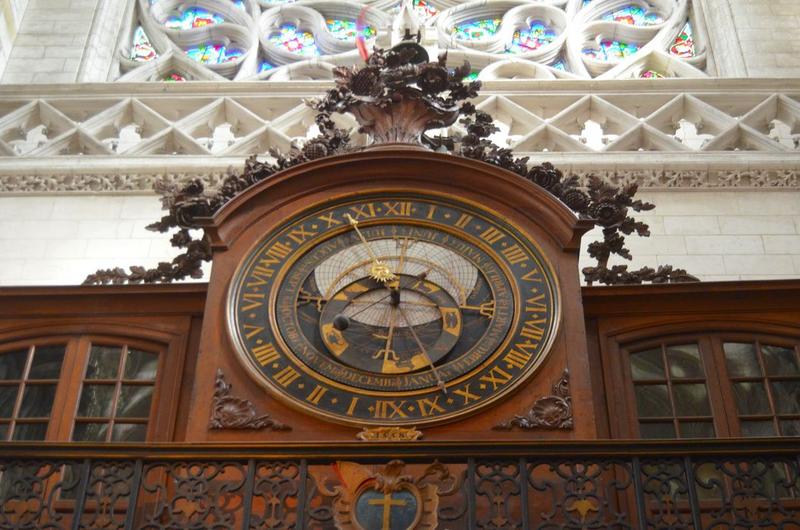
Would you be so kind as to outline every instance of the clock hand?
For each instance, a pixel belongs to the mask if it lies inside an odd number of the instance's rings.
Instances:
[[[398,305],[397,309],[403,319],[411,332],[412,335],[421,351],[425,357],[435,376],[437,381],[437,384],[444,394],[447,395],[447,389],[431,359],[424,346],[410,322],[405,313],[400,305]]]
[[[353,228],[373,261],[370,272],[370,277],[380,282],[385,283],[396,279],[396,276],[393,274],[388,266],[379,260],[369,243],[358,228],[358,221],[352,217],[349,213],[345,213],[344,216]]]

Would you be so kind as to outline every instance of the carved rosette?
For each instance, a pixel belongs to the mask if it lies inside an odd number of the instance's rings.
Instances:
[[[494,430],[510,430],[516,427],[523,430],[542,429],[557,430],[555,429],[567,430],[573,428],[573,418],[571,398],[569,391],[569,371],[565,369],[560,379],[552,386],[552,395],[541,397],[535,401],[529,412],[523,416],[516,416],[510,420],[499,424],[493,427]]]
[[[254,405],[251,401],[232,395],[232,385],[226,382],[222,370],[218,369],[216,374],[215,385],[209,429],[216,430],[230,429],[235,430],[259,430],[268,428],[275,431],[283,431],[292,430],[289,426],[272,419],[268,414],[257,415]]]

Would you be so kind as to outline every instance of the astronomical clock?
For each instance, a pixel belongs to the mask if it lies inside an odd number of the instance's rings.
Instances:
[[[564,296],[577,292],[576,236],[586,228],[565,207],[521,178],[488,165],[424,151],[383,149],[372,153],[341,156],[335,165],[315,162],[286,172],[273,182],[266,181],[224,207],[210,228],[215,248],[208,313],[219,325],[206,327],[201,353],[201,372],[220,366],[255,408],[294,428],[286,437],[301,429],[323,438],[353,437],[353,429],[418,428],[426,433],[483,430],[492,438],[503,420],[527,415],[536,399],[546,396],[568,365],[567,335],[583,340],[583,324],[564,317],[572,309]]]

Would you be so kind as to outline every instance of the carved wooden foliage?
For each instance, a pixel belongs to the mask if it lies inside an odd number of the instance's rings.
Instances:
[[[516,416],[510,420],[499,424],[492,428],[495,430],[510,430],[516,427],[523,430],[542,429],[560,429],[567,430],[573,428],[573,416],[571,398],[569,391],[569,371],[565,369],[560,379],[552,386],[552,395],[541,397],[537,399],[528,413],[523,416]]]
[[[232,395],[232,385],[226,382],[222,370],[218,369],[216,375],[211,417],[208,427],[213,430],[233,429],[242,430],[250,430],[271,429],[277,431],[292,430],[289,426],[272,419],[268,414],[258,415],[253,403],[248,400]]]

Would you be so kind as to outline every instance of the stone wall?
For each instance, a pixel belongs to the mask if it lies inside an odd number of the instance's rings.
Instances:
[[[641,217],[651,225],[653,235],[647,239],[630,237],[630,247],[635,257],[634,266],[668,264],[684,267],[704,280],[732,280],[794,278],[800,276],[800,191],[650,191],[641,192],[641,197],[657,204],[657,209]],[[160,203],[153,195],[51,196],[0,196],[0,285],[51,285],[80,283],[86,274],[100,268],[137,264],[153,266],[159,261],[169,259],[175,254],[166,237],[145,230],[144,226],[161,216]],[[589,242],[594,234],[590,233],[585,240]]]
[[[1,79],[11,52],[18,30],[29,0],[3,0],[0,4],[0,77]]]

